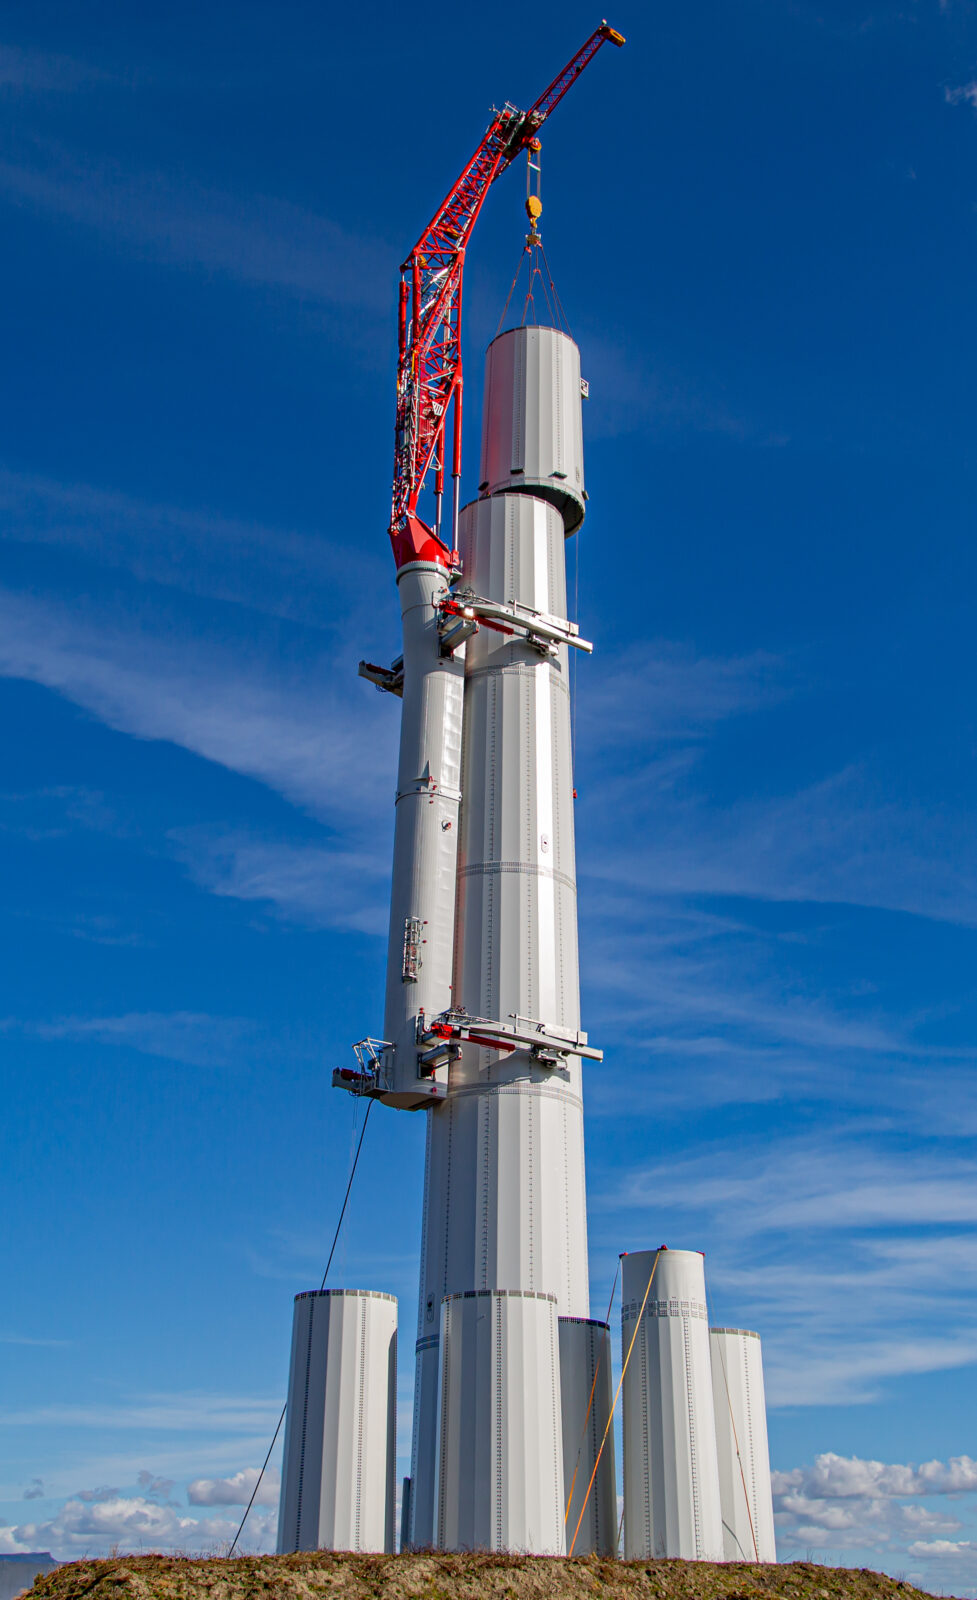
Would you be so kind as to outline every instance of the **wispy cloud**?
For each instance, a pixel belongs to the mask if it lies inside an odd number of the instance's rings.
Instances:
[[[243,1059],[252,1059],[258,1047],[270,1048],[257,1026],[247,1018],[215,1016],[185,1012],[147,1012],[98,1017],[68,1017],[45,1022],[22,1022],[15,1019],[0,1019],[0,1031],[19,1032],[44,1040],[94,1041],[103,1044],[125,1046],[143,1053],[198,1067],[239,1066]]]
[[[726,721],[782,702],[795,692],[794,673],[784,659],[759,651],[742,656],[705,657],[669,640],[650,640],[596,662],[597,671],[580,703],[579,730],[589,749],[612,746],[618,750],[695,743]]]
[[[0,90],[37,94],[70,92],[103,85],[114,80],[104,70],[62,55],[20,48],[9,44],[0,44]]]
[[[695,1155],[668,1155],[630,1171],[627,1178],[590,1182],[595,1238],[613,1233],[617,1250],[652,1238],[682,1246],[704,1247],[714,1320],[759,1328],[764,1336],[768,1399],[775,1406],[867,1403],[880,1398],[894,1377],[977,1366],[977,1199],[977,1166],[968,1154],[953,1155],[939,1140],[914,1149],[885,1129],[884,1121],[875,1125],[822,1125],[802,1136],[710,1138]],[[946,1317],[934,1327],[927,1310],[938,1299]]]
[[[977,80],[973,80],[955,87],[947,87],[944,92],[945,101],[952,105],[967,104],[977,111]]]
[[[838,1129],[778,1142],[774,1147],[714,1146],[700,1154],[632,1170],[600,1203],[627,1209],[676,1206],[686,1213],[722,1215],[724,1207],[739,1240],[754,1240],[763,1235],[836,1228],[866,1230],[882,1224],[920,1227],[937,1224],[977,1225],[977,1162],[945,1151],[886,1152],[872,1146],[857,1128],[848,1133]]]
[[[866,906],[977,926],[977,851],[969,818],[890,796],[866,763],[850,765],[794,790],[762,795],[734,793],[719,806],[710,793],[701,771],[701,755],[716,732],[745,717],[772,710],[798,691],[796,668],[763,654],[727,659],[706,658],[661,642],[650,642],[644,650],[599,664],[580,706],[580,772],[601,768],[599,793],[581,783],[581,817],[589,826],[591,806],[599,800],[602,819],[611,811],[615,827],[592,825],[582,868],[587,875],[625,892],[640,920],[647,898],[709,896],[763,901]],[[630,761],[607,770],[606,750],[627,747]]]
[[[0,1333],[0,1344],[20,1346],[31,1348],[68,1348],[71,1341],[45,1337],[38,1337],[8,1333]]]
[[[356,597],[373,576],[379,582],[382,548],[372,555],[368,547],[358,555],[355,575],[351,572],[348,552],[320,536],[182,507],[145,501],[114,490],[0,469],[1,538],[26,544],[75,548],[105,567],[129,571],[136,578],[325,628],[335,635],[355,608]]]
[[[0,1420],[6,1426],[74,1428],[109,1430],[141,1430],[149,1432],[201,1434],[218,1430],[223,1434],[260,1432],[276,1421],[281,1405],[281,1398],[262,1400],[246,1396],[187,1393],[155,1394],[150,1393],[114,1402],[94,1404],[52,1403],[0,1412]]]
[[[386,906],[390,861],[386,829],[382,833],[383,848],[372,850],[297,844],[261,838],[241,832],[226,833],[203,827],[174,830],[170,836],[178,856],[196,883],[220,896],[266,904],[287,918],[315,927],[346,927],[378,936],[386,931]]]
[[[140,738],[170,741],[208,760],[264,783],[318,818],[351,820],[375,814],[384,791],[380,776],[392,770],[396,727],[369,692],[345,694],[333,659],[301,675],[239,659],[230,650],[198,645],[184,637],[119,629],[103,619],[84,620],[76,613],[7,591],[0,591],[0,675],[29,679],[64,695],[115,729]]]
[[[178,267],[217,273],[250,285],[276,288],[310,305],[383,316],[392,304],[392,268],[398,259],[395,247],[353,234],[330,219],[269,195],[239,196],[177,182],[163,173],[131,173],[119,164],[85,159],[51,147],[31,165],[0,160],[0,196],[11,203],[110,235],[138,256]]]
[[[724,397],[719,379],[692,381],[686,373],[670,369],[656,355],[647,356],[647,341],[639,340],[629,349],[593,329],[582,342],[586,353],[585,373],[594,401],[586,414],[587,436],[592,440],[647,433],[650,425],[659,432],[671,429],[716,435],[756,446],[783,445],[785,438],[771,434]]]
[[[711,896],[873,907],[977,926],[977,855],[968,821],[914,805],[877,797],[868,772],[854,767],[832,775],[793,794],[736,800],[719,809],[688,785],[649,782],[649,771],[619,780],[614,789],[617,814],[623,823],[630,812],[655,815],[655,828],[644,828],[639,839],[615,837],[627,846],[618,853],[604,848],[591,855],[588,870],[598,876],[661,895]]]

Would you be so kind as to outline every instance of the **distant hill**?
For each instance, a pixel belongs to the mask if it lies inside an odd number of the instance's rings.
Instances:
[[[320,1552],[279,1557],[184,1559],[160,1556],[139,1556],[66,1564],[38,1579],[29,1600],[772,1600],[924,1600],[924,1592],[875,1572],[799,1563],[778,1565],[716,1564],[674,1561],[624,1562],[594,1558],[574,1559],[502,1556],[479,1553],[468,1555],[417,1554],[372,1556]]]
[[[11,1600],[30,1588],[38,1575],[46,1575],[59,1566],[49,1552],[28,1552],[21,1554],[0,1554],[0,1600]]]

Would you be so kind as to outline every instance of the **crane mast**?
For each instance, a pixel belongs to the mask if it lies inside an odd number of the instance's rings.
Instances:
[[[394,472],[390,534],[397,566],[416,560],[433,561],[449,569],[456,565],[461,462],[463,379],[461,348],[462,289],[466,248],[489,187],[535,136],[540,127],[605,42],[623,45],[624,37],[604,20],[526,113],[508,103],[496,111],[479,145],[400,268],[398,358]],[[451,546],[442,541],[441,530],[449,410],[453,406],[451,438],[453,494]],[[433,529],[418,516],[418,501],[428,473],[434,470],[436,515]]]

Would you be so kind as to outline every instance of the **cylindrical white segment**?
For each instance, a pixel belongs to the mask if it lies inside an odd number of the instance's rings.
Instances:
[[[446,570],[434,563],[414,562],[401,567],[397,578],[402,610],[404,675],[385,1004],[385,1038],[392,1044],[391,1091],[383,1099],[402,1108],[428,1103],[446,1092],[447,1070],[423,1076],[418,1068],[417,1017],[422,1010],[428,1020],[451,1005],[464,677],[464,647],[447,657],[441,655],[436,608],[448,589]]]
[[[617,1509],[613,1427],[608,1427],[612,1404],[611,1334],[607,1324],[593,1319],[560,1317],[559,1322],[560,1377],[561,1381],[566,1542],[567,1554],[584,1555],[596,1553],[610,1557],[617,1556]]]
[[[718,1462],[703,1257],[699,1252],[664,1249],[626,1254],[622,1259],[622,1361],[626,1361],[633,1334],[637,1331],[623,1383],[624,1550],[626,1559],[661,1558],[724,1560]]]
[[[507,330],[494,340],[487,353],[479,492],[525,491],[551,501],[560,512],[568,535],[581,524],[585,511],[579,350],[571,338],[554,328],[529,326]]]
[[[776,1553],[760,1336],[753,1332],[726,1328],[710,1329],[712,1371],[725,1556],[728,1561],[776,1562]]]
[[[565,647],[551,658],[504,634],[484,628],[467,645],[454,996],[471,1015],[511,1025],[513,1017],[573,1032],[580,1028],[569,680]],[[525,1049],[507,1053],[466,1043],[452,1068],[447,1103],[432,1108],[428,1126],[412,1464],[411,1541],[420,1548],[434,1542],[434,1465],[438,1320],[443,1296],[468,1290],[519,1289],[553,1294],[561,1316],[589,1316],[581,1062],[574,1056],[558,1067],[543,1067]],[[521,604],[560,618],[566,615],[564,535],[554,507],[530,496],[502,495],[466,506],[460,522],[465,581],[483,598]]]
[[[392,1553],[394,1549],[396,1428],[397,1299],[373,1291],[327,1290],[302,1294],[295,1298],[278,1537],[278,1553],[318,1549]]]
[[[455,999],[474,1015],[505,1021],[511,1013],[575,1030],[580,1027],[570,699],[567,649],[561,645],[555,657],[542,656],[527,643],[484,628],[467,646],[461,847],[459,851]],[[565,570],[562,527],[558,514],[542,500],[509,494],[469,504],[461,515],[461,546],[466,577],[479,595],[505,603],[512,600],[564,620],[566,615]],[[493,1053],[478,1052],[483,1069]]]
[[[448,1296],[441,1310],[437,1469],[436,1547],[445,1550],[491,1550],[554,1556],[565,1552],[560,1370],[556,1301],[550,1295],[490,1290]]]

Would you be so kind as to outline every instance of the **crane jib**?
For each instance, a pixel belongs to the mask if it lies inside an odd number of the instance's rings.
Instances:
[[[415,559],[434,560],[450,568],[458,558],[440,536],[440,500],[445,467],[446,421],[451,402],[456,406],[452,471],[457,508],[460,472],[461,306],[465,250],[489,187],[523,149],[605,42],[623,45],[624,37],[604,20],[526,113],[507,103],[493,118],[476,150],[402,266],[398,319],[398,365],[394,471],[390,533],[398,568]],[[433,529],[418,516],[417,504],[430,468],[436,472],[437,520]]]

